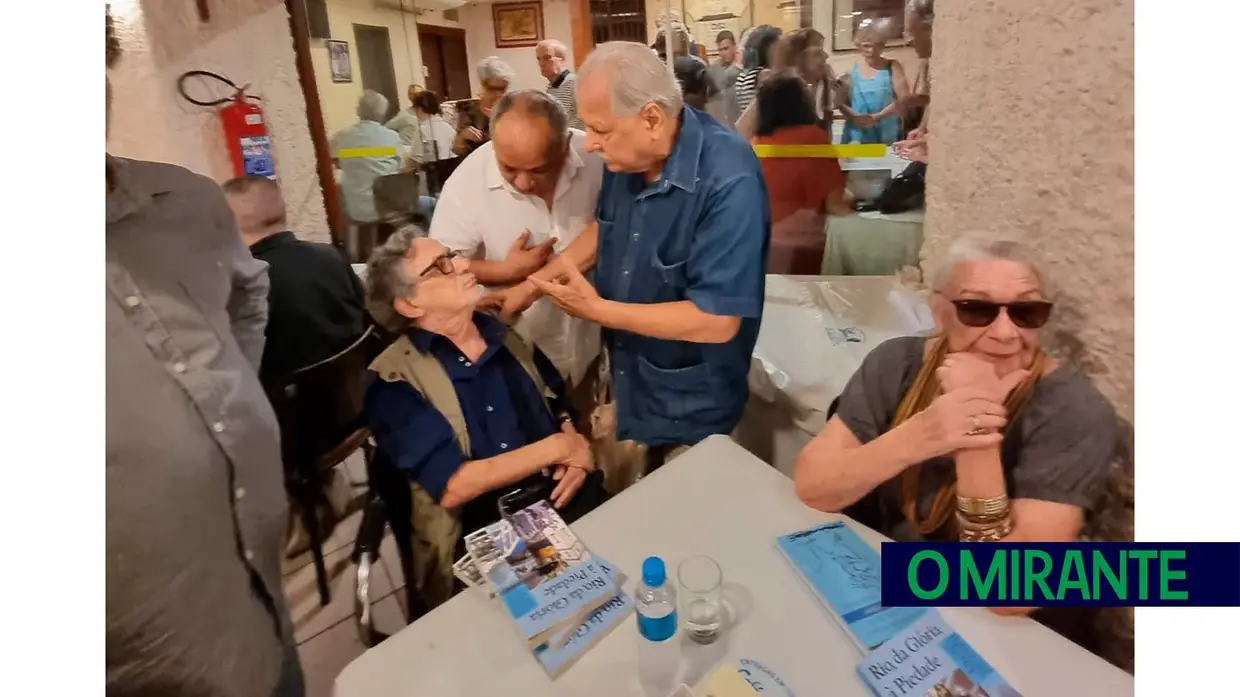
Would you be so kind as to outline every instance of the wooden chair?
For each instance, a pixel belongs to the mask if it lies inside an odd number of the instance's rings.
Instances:
[[[331,602],[322,546],[323,540],[316,510],[327,502],[323,489],[325,475],[358,450],[362,449],[368,468],[373,455],[373,447],[363,412],[363,404],[366,370],[374,352],[372,345],[375,335],[373,328],[369,328],[354,343],[336,355],[297,371],[281,384],[268,387],[267,391],[281,429],[282,454],[289,493],[298,507],[309,536],[321,605]]]

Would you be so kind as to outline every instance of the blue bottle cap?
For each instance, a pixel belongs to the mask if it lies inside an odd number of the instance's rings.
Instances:
[[[645,559],[642,566],[642,579],[644,584],[649,587],[658,587],[663,585],[666,580],[666,569],[663,561],[660,557],[652,556]]]

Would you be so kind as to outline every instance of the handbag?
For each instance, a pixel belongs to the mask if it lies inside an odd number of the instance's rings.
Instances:
[[[879,212],[885,214],[896,214],[918,209],[924,207],[925,201],[925,184],[926,164],[918,162],[912,162],[899,175],[892,179],[877,200],[876,205]]]

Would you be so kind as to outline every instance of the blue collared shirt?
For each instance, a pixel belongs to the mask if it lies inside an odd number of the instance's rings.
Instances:
[[[534,363],[545,383],[558,397],[548,410],[531,378],[502,343],[507,327],[494,317],[478,314],[473,317],[488,347],[476,361],[469,360],[446,337],[419,329],[410,330],[409,337],[416,348],[439,359],[456,390],[469,437],[471,452],[466,459],[446,418],[430,404],[416,388],[406,382],[389,382],[372,375],[365,396],[365,411],[379,449],[410,479],[421,484],[436,501],[441,499],[449,480],[467,459],[478,460],[503,454],[560,431],[558,414],[568,412],[564,381],[547,357],[535,348]],[[520,420],[525,419],[534,437],[527,439]]]
[[[709,435],[730,433],[740,418],[748,396],[747,376],[763,309],[765,270],[771,223],[768,198],[759,163],[751,148],[736,134],[701,112],[685,107],[677,141],[659,179],[648,185],[641,174],[606,172],[596,212],[600,230],[595,283],[601,297],[625,303],[653,304],[688,300],[704,312],[742,318],[738,333],[725,344],[707,344],[662,340],[616,330],[606,331],[617,408],[619,437],[653,445],[695,443]]]

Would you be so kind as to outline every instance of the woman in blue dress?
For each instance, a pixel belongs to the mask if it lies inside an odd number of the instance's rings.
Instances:
[[[900,123],[899,100],[907,96],[908,89],[904,70],[899,62],[883,57],[885,38],[873,23],[859,27],[854,38],[862,60],[848,72],[848,86],[849,104],[840,106],[846,120],[843,137],[843,143],[890,144],[900,140]]]

